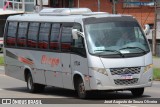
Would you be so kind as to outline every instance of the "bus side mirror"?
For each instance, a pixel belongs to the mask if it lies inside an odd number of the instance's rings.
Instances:
[[[144,32],[147,36],[150,32],[150,27],[147,23],[145,26]]]
[[[78,33],[77,35],[78,30],[76,29],[72,29],[72,33],[73,39],[78,39]]]

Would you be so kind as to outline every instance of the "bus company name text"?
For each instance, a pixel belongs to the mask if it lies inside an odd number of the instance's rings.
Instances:
[[[41,60],[41,64],[47,64],[52,66],[50,67],[58,66],[59,62],[60,62],[59,58],[55,58],[46,56],[47,55],[42,55]]]

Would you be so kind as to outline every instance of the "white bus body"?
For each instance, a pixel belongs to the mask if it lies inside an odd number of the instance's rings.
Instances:
[[[27,82],[27,86],[30,92],[42,91],[46,85],[64,88],[68,89],[77,90],[80,98],[84,98],[87,97],[89,91],[96,90],[131,90],[132,94],[136,96],[142,95],[145,87],[151,86],[152,74],[152,55],[146,38],[141,28],[137,22],[136,19],[131,16],[115,15],[104,13],[95,13],[84,9],[78,13],[80,9],[74,10],[73,14],[68,12],[64,14],[62,11],[66,10],[55,11],[59,9],[53,9],[53,11],[47,10],[46,14],[44,9],[41,14],[28,14],[11,16],[7,19],[4,38],[5,42],[4,54],[5,60],[5,74],[14,78],[22,80]],[[133,35],[132,39],[127,44],[121,45],[115,43],[122,38],[124,39],[121,34],[128,30],[130,36]],[[62,12],[54,14],[54,12],[61,12]]]

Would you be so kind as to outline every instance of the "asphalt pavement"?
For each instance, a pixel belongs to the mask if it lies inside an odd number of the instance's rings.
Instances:
[[[77,107],[79,106],[83,106],[80,104],[92,104],[90,105],[84,105],[88,107],[88,106],[97,107],[97,103],[99,107],[100,103],[102,107],[107,105],[115,107],[152,107],[152,106],[156,107],[156,106],[158,107],[159,104],[104,104],[105,100],[129,100],[127,99],[136,100],[140,98],[134,97],[133,97],[130,91],[126,91],[110,92],[101,92],[97,94],[90,99],[84,100],[78,99],[76,94],[74,91],[70,90],[52,87],[46,87],[45,91],[43,93],[39,93],[31,94],[33,93],[28,93],[25,82],[12,78],[5,75],[4,74],[4,69],[1,65],[0,70],[0,98],[52,98],[52,100],[56,100],[57,102],[55,103],[60,103],[75,104],[79,104],[81,105],[76,105]],[[153,81],[153,83],[152,87],[150,87],[146,88],[144,94],[141,98],[145,99],[149,98],[153,99],[154,98],[159,98],[160,96],[160,91],[159,93],[160,86],[160,82],[158,81]],[[65,105],[65,107],[69,106],[70,105]],[[95,105],[92,105],[93,104]]]
[[[132,94],[128,91],[110,92],[108,92],[98,93],[94,99],[90,99],[84,100],[78,99],[76,94],[74,91],[70,90],[63,89],[52,87],[46,87],[45,91],[42,93],[35,93],[37,94],[28,93],[26,86],[26,83],[22,81],[9,77],[4,74],[4,67],[2,66],[0,66],[0,98],[52,98],[56,99],[58,98],[62,100],[58,100],[59,103],[63,102],[70,103],[67,105],[54,105],[55,106],[66,107],[70,107],[74,106],[79,107],[83,106],[87,107],[92,106],[90,107],[95,107],[99,106],[106,107],[106,105],[114,107],[155,107],[159,107],[160,104],[104,104],[104,101],[107,100],[126,100],[130,99],[135,100],[138,98],[132,96]],[[146,88],[144,94],[141,98],[145,99],[146,98],[159,98],[160,100],[160,90],[159,92],[160,86],[160,81],[153,81],[153,83],[152,87],[150,87]],[[160,68],[160,58],[153,58],[153,61],[154,67],[159,68]],[[90,103],[86,105],[81,105],[86,103]],[[27,107],[29,107],[30,106],[24,105],[22,106]],[[3,107],[3,105],[0,105],[0,107]],[[46,105],[49,106],[53,106],[53,105]],[[18,105],[14,106],[17,107],[18,107]],[[9,105],[6,106],[9,107]],[[34,106],[36,106],[35,104]],[[77,105],[74,105],[75,104]]]

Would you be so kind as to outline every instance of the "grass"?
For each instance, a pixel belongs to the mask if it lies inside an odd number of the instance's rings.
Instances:
[[[156,56],[154,56],[152,57],[156,59],[160,58],[160,57]]]
[[[160,80],[160,68],[154,68],[153,71],[153,79],[156,80]]]
[[[4,65],[4,57],[0,56],[0,65]]]

